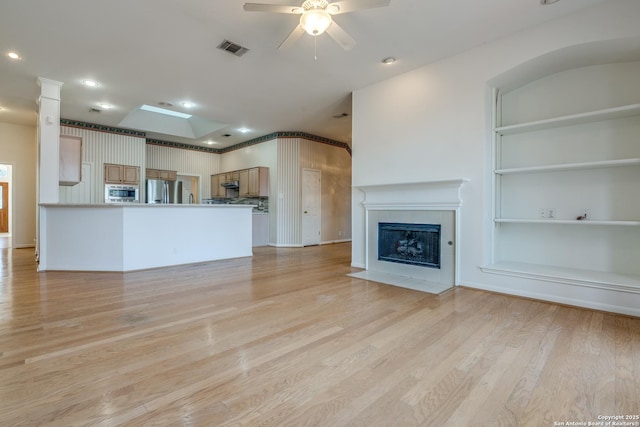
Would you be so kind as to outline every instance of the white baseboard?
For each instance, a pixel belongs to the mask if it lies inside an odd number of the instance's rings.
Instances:
[[[459,286],[488,291],[508,295],[517,296],[566,305],[622,314],[640,317],[640,308],[616,304],[604,303],[588,300],[564,297],[564,296],[547,293],[534,292],[520,289],[505,288],[503,287],[484,284],[473,283],[466,281],[462,281]],[[602,290],[606,293],[611,294],[613,300],[625,301],[625,297],[623,292],[608,290]]]

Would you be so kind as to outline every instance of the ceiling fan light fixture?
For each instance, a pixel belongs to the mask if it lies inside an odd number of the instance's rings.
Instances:
[[[332,19],[329,13],[323,9],[310,9],[303,13],[300,19],[300,25],[309,35],[316,36],[320,35],[325,32],[327,28],[331,25]]]

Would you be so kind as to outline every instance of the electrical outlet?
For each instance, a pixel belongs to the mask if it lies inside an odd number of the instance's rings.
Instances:
[[[548,210],[547,208],[547,213],[546,218],[552,219],[556,217],[556,212],[555,208],[549,208]]]
[[[546,218],[547,212],[545,208],[540,208],[539,211],[539,217],[542,218]]]

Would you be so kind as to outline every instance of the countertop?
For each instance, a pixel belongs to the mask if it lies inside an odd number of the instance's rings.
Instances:
[[[151,208],[155,209],[162,208],[184,208],[227,209],[250,208],[252,209],[258,205],[226,204],[157,204],[135,203],[111,203],[89,204],[80,204],[42,203],[38,206],[49,208],[112,208]]]

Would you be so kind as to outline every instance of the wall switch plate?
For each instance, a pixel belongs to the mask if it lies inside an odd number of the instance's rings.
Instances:
[[[547,208],[547,213],[546,218],[550,218],[549,219],[557,217],[556,216],[556,212],[555,208],[549,208],[548,210]]]
[[[542,218],[546,218],[547,213],[545,208],[540,208],[539,211],[539,217]]]

